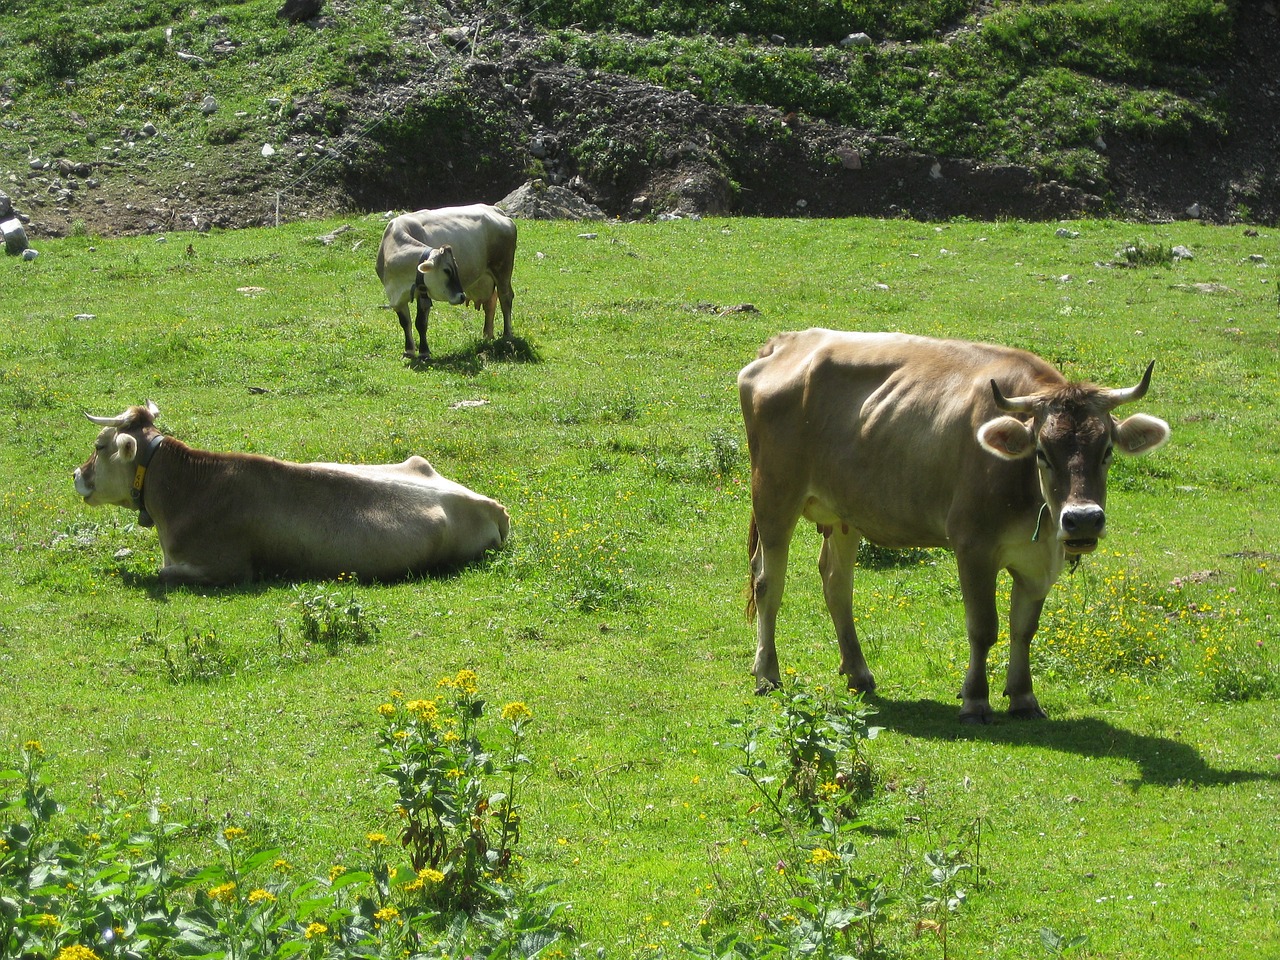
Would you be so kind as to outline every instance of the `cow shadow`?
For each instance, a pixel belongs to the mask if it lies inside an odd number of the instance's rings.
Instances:
[[[522,363],[542,363],[543,359],[540,351],[533,342],[522,336],[489,340],[478,338],[455,350],[443,353],[434,353],[430,356],[414,358],[407,361],[409,368],[416,372],[442,370],[465,375],[477,375],[482,372],[486,364],[497,362]]]
[[[867,699],[879,711],[870,722],[885,729],[915,738],[942,741],[980,741],[1018,747],[1045,748],[1092,758],[1122,758],[1136,766],[1138,775],[1126,781],[1131,787],[1160,786],[1220,787],[1255,781],[1280,781],[1277,774],[1256,771],[1218,769],[1209,764],[1194,747],[1172,738],[1137,733],[1093,716],[1057,720],[1027,721],[998,716],[992,724],[979,726],[960,724],[957,703],[931,700],[892,700],[875,694]]]

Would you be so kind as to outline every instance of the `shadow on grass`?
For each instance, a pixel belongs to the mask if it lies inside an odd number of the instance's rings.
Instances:
[[[430,357],[408,360],[409,368],[417,372],[426,372],[434,370],[445,370],[456,373],[473,375],[481,372],[486,364],[494,362],[542,363],[542,357],[535,344],[523,337],[514,336],[509,339],[501,338],[492,340],[476,339],[465,346],[448,353],[433,353]]]
[[[283,575],[267,575],[251,581],[219,585],[169,584],[161,580],[157,571],[142,573],[132,570],[120,569],[119,574],[121,582],[132,588],[146,591],[149,599],[163,603],[193,593],[231,597],[239,596],[252,597],[286,588],[300,587],[305,584],[338,588],[357,586],[366,588],[403,583],[423,584],[454,579],[474,568],[481,568],[493,563],[502,552],[502,548],[488,550],[483,556],[470,560],[449,564],[444,564],[390,578],[363,578],[355,575],[347,579],[315,577],[300,578]]]
[[[869,700],[880,710],[874,719],[877,726],[915,738],[944,741],[977,740],[1019,746],[1046,748],[1087,757],[1115,757],[1131,761],[1138,769],[1137,777],[1129,780],[1131,786],[1175,786],[1216,787],[1256,781],[1280,781],[1277,774],[1246,770],[1223,770],[1212,767],[1193,746],[1167,737],[1139,734],[1092,716],[1058,720],[1026,721],[1002,717],[987,726],[965,726],[958,721],[958,704],[923,699],[895,701],[876,695]]]

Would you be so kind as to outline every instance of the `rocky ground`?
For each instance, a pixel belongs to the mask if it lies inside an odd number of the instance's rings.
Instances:
[[[451,37],[423,27],[405,36],[413,82],[364,89],[355,96],[342,129],[320,129],[302,102],[287,141],[269,158],[256,140],[207,146],[195,171],[180,146],[140,131],[123,131],[121,154],[90,168],[55,160],[1,183],[33,238],[81,231],[104,235],[247,226],[348,213],[500,199],[530,179],[530,171],[610,217],[632,218],[693,215],[882,216],[1050,219],[1097,215],[1156,221],[1197,217],[1214,222],[1280,223],[1280,24],[1274,0],[1241,5],[1237,54],[1214,74],[1230,130],[1223,141],[1174,145],[1113,139],[1105,147],[1110,166],[1106,195],[1037,178],[1026,169],[929,156],[899,141],[749,105],[717,106],[632,79],[539,62],[525,52],[530,39],[514,29],[500,33],[500,56],[474,57],[463,30]],[[388,156],[379,119],[393,114],[439,77],[460,75],[474,102],[492,104],[495,123],[485,130],[452,132],[372,166],[368,158]],[[608,146],[589,170],[573,158],[569,147],[590,137]],[[566,215],[544,201],[542,215]]]

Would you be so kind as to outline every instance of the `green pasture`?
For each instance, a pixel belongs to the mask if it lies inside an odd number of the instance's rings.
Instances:
[[[398,833],[393,796],[376,772],[379,707],[392,696],[434,697],[438,679],[473,669],[490,704],[527,703],[529,766],[521,775],[523,873],[532,884],[557,880],[583,956],[676,956],[737,931],[748,943],[788,908],[775,895],[779,872],[794,869],[740,765],[741,722],[767,724],[778,704],[752,695],[753,628],[744,621],[748,468],[734,377],[771,333],[815,325],[1000,341],[1039,352],[1072,377],[1128,387],[1156,360],[1152,390],[1135,409],[1168,419],[1174,434],[1165,449],[1112,467],[1107,540],[1051,593],[1032,661],[1047,721],[961,727],[956,696],[967,654],[954,563],[946,552],[869,550],[855,580],[855,611],[877,681],[878,737],[863,746],[875,780],[857,837],[856,867],[894,894],[878,931],[882,957],[943,957],[1255,958],[1280,956],[1280,679],[1280,310],[1276,232],[1194,224],[707,220],[641,224],[521,222],[515,277],[515,350],[480,342],[480,315],[457,307],[432,310],[430,364],[409,364],[373,271],[381,217],[236,232],[38,242],[35,262],[0,258],[0,770],[15,766],[26,742],[41,742],[46,779],[73,819],[114,791],[160,797],[189,825],[179,855],[193,866],[215,858],[213,834],[232,825],[314,875],[366,859],[369,832]],[[82,412],[110,415],[152,399],[165,429],[193,446],[302,459],[389,462],[421,453],[446,475],[504,502],[513,520],[507,548],[462,572],[387,585],[262,583],[219,591],[160,587],[157,537],[126,510],[86,508],[71,483],[97,432]],[[818,535],[799,530],[779,630],[781,664],[808,685],[837,685],[837,653],[816,573]],[[941,939],[923,907],[930,851],[956,849],[979,861]],[[305,632],[317,596],[358,604],[367,642],[327,646]],[[993,652],[993,694],[1002,688],[1004,646]]]

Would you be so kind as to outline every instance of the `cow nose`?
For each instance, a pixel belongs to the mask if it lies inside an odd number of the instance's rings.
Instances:
[[[1066,507],[1062,510],[1060,528],[1067,539],[1097,538],[1101,536],[1105,523],[1105,514],[1103,509],[1095,504]]]

